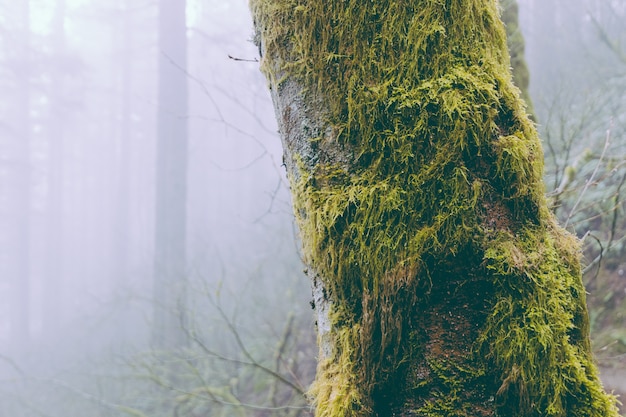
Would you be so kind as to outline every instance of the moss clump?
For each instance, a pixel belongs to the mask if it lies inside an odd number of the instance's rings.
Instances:
[[[307,138],[317,155],[295,153],[290,180],[307,262],[321,278],[332,302],[332,353],[320,362],[312,393],[318,417],[383,415],[396,406],[412,405],[415,415],[458,415],[473,399],[459,396],[480,378],[484,415],[551,416],[616,416],[614,399],[602,391],[590,354],[584,296],[576,243],[556,226],[543,197],[541,145],[511,79],[505,34],[495,0],[327,0],[251,0],[251,8],[265,53],[263,67],[273,88],[281,89],[287,79],[300,83],[305,100],[322,104],[323,124]],[[452,327],[441,338],[456,354],[448,355],[431,334],[436,325],[427,328],[420,322],[427,311],[459,316],[459,324],[470,329],[459,337]],[[464,316],[455,303],[478,296],[490,295]],[[468,293],[470,277],[488,291]],[[405,385],[399,398],[389,394],[397,384]],[[428,390],[412,389],[427,384]]]
[[[515,236],[502,232],[495,236],[492,244],[485,253],[486,267],[491,270],[500,290],[480,340],[484,354],[503,370],[502,383],[498,393],[504,415],[514,415],[520,406],[533,416],[573,416],[616,415],[601,386],[590,358],[590,351],[585,294],[581,284],[577,241],[552,224],[545,227],[525,227]]]

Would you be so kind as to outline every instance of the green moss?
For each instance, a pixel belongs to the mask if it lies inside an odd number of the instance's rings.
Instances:
[[[332,380],[333,384],[316,384],[309,393],[316,408],[318,417],[335,417],[341,415],[348,415],[352,413],[363,414],[371,412],[362,401],[362,393],[359,388],[359,381],[354,372],[356,365],[353,361],[356,356],[355,349],[359,348],[356,342],[359,338],[360,326],[357,324],[353,326],[344,326],[336,330],[335,335],[336,339],[334,356],[318,363],[318,374],[324,375],[328,380]],[[341,320],[339,312],[335,311],[337,321]]]
[[[485,254],[488,269],[492,270],[501,290],[481,339],[486,356],[491,357],[498,367],[504,370],[503,383],[498,393],[500,399],[510,411],[515,410],[518,402],[528,409],[528,415],[562,416],[567,415],[608,415],[610,408],[600,411],[589,407],[592,402],[589,393],[599,405],[604,395],[595,381],[596,377],[590,357],[584,295],[578,266],[577,243],[570,237],[550,228],[525,228],[515,236],[503,233],[496,237]],[[513,402],[507,397],[515,397]]]
[[[555,225],[544,199],[542,151],[537,134],[512,83],[504,30],[495,1],[469,0],[338,1],[251,0],[251,9],[265,49],[263,69],[274,87],[287,78],[296,79],[311,102],[324,101],[325,133],[309,138],[317,149],[326,150],[327,157],[296,156],[296,172],[290,172],[294,199],[306,260],[321,277],[332,301],[333,353],[321,362],[311,393],[318,417],[371,416],[381,405],[380,394],[404,377],[405,365],[420,348],[410,336],[417,319],[414,305],[432,306],[432,292],[442,279],[442,268],[465,276],[478,274],[494,288],[486,320],[482,323],[470,355],[449,364],[430,358],[430,371],[448,393],[418,407],[423,415],[463,415],[459,408],[472,401],[459,395],[489,369],[498,415],[537,416],[616,416],[614,399],[602,392],[590,354],[585,304],[576,243]],[[345,157],[334,158],[328,149],[341,149]],[[471,358],[473,372],[458,372],[466,368]],[[463,258],[471,253],[478,263]]]

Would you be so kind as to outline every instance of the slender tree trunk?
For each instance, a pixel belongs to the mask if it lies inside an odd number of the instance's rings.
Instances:
[[[9,300],[12,346],[20,353],[28,344],[30,333],[30,235],[31,207],[31,166],[30,149],[32,124],[30,115],[31,109],[30,90],[31,58],[30,25],[30,2],[26,0],[19,5],[19,20],[22,48],[16,55],[17,69],[15,74],[16,86],[16,93],[13,103],[14,117],[10,119],[14,124],[9,140],[8,171],[7,194],[3,200],[9,205],[9,212],[3,215],[6,229],[2,231],[1,263],[8,266],[0,272],[11,288]]]
[[[43,312],[43,329],[47,338],[54,340],[67,317],[67,310],[73,301],[68,299],[67,292],[68,283],[64,264],[66,243],[65,220],[65,133],[63,103],[63,87],[65,74],[56,71],[52,74],[53,80],[50,85],[48,132],[47,178],[46,227],[46,258],[45,275],[43,283],[45,296],[44,300],[45,306]],[[58,54],[64,54],[66,47],[65,28],[66,6],[66,0],[57,0],[52,23],[53,49]]]
[[[495,0],[320,1],[251,0],[251,6],[264,69],[272,93],[309,274],[312,279],[321,357],[311,393],[317,416],[617,416],[614,398],[603,391],[591,355],[587,314],[580,270],[578,242],[557,226],[544,200],[542,151],[537,134],[512,83],[504,29]]]
[[[186,20],[185,16],[186,4],[184,0],[159,0],[159,76],[157,166],[155,263],[155,278],[154,289],[155,293],[154,342],[159,347],[175,347],[184,343],[184,333],[181,327],[184,323],[184,313],[186,301],[186,223],[187,179],[187,102],[188,98],[186,69],[187,63],[187,55]]]
[[[123,15],[119,27],[121,36],[117,35],[116,40],[123,50],[121,66],[121,105],[115,112],[121,119],[119,135],[119,144],[117,157],[119,166],[116,191],[117,191],[114,223],[115,237],[113,241],[114,260],[115,264],[114,273],[117,288],[122,288],[127,281],[128,276],[130,228],[129,218],[130,202],[130,189],[131,177],[130,162],[132,134],[131,121],[132,110],[131,105],[131,93],[133,40],[131,26],[131,14],[124,2],[120,2],[120,8]]]

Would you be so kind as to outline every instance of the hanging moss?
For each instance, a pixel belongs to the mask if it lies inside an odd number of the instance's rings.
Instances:
[[[546,205],[542,180],[543,155],[537,134],[512,83],[504,30],[495,0],[326,0],[251,0],[251,8],[264,53],[263,68],[274,90],[290,89],[289,79],[302,87],[300,99],[320,108],[304,110],[316,114],[322,126],[299,126],[297,135],[287,128],[283,131],[288,152],[293,199],[307,263],[321,279],[332,303],[330,312],[332,351],[321,360],[311,394],[318,417],[388,415],[390,404],[411,405],[415,416],[480,415],[555,416],[617,416],[613,398],[603,392],[590,353],[586,310],[576,241],[557,227]],[[463,393],[478,383],[483,411],[473,413],[477,400]],[[399,399],[389,393],[400,383],[404,387]],[[435,336],[433,330],[444,324],[452,329]],[[287,105],[283,116],[293,122],[292,106]],[[454,328],[466,329],[461,336]]]

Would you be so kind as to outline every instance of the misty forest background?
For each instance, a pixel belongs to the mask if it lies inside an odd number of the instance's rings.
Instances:
[[[257,60],[258,50],[251,42],[252,26],[245,0],[189,0],[185,10],[184,1],[129,0],[0,0],[0,417],[217,416],[310,416],[304,394],[315,372],[316,345],[309,284],[303,273],[271,101]],[[583,239],[587,288],[595,351],[607,385],[622,391],[626,376],[626,164],[626,0],[520,0],[520,29],[513,36],[524,34],[534,114],[545,145],[547,193],[561,222]]]

